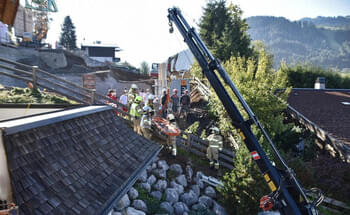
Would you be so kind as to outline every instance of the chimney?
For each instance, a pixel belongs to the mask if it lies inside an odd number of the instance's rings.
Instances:
[[[325,77],[317,77],[316,81],[314,85],[314,89],[325,89]]]

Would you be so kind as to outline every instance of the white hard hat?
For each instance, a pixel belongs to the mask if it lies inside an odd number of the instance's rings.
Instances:
[[[143,109],[144,112],[146,113],[150,111],[150,107],[148,106],[144,106]]]
[[[152,94],[150,94],[147,99],[149,100],[153,100],[154,99],[154,95]]]
[[[169,122],[170,121],[175,119],[175,117],[173,114],[169,114],[167,118],[168,118]]]
[[[209,130],[214,131],[217,133],[219,133],[220,132],[218,127],[213,127]]]
[[[138,86],[136,84],[132,84],[131,87],[131,89],[138,89]]]

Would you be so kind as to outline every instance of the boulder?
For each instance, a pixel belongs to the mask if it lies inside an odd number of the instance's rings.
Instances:
[[[139,184],[140,188],[144,189],[148,192],[152,191],[151,190],[151,185],[150,184],[146,182],[147,183],[141,183]]]
[[[192,189],[195,194],[196,194],[197,198],[200,196],[200,189],[199,185],[195,184],[191,186],[191,191]]]
[[[136,209],[146,212],[147,212],[147,207],[146,203],[142,200],[134,200],[132,204],[132,206]]]
[[[155,176],[153,175],[152,175],[147,179],[147,183],[151,185],[153,185],[156,181],[157,180]]]
[[[208,209],[208,208],[205,204],[201,203],[198,203],[191,206],[192,210],[198,211],[202,211]]]
[[[190,207],[191,206],[197,202],[198,201],[198,197],[191,189],[189,192],[185,193],[180,196],[180,200],[186,204],[186,205]]]
[[[216,190],[211,186],[209,186],[205,188],[205,193],[204,191],[205,195],[206,195],[212,198],[215,198],[216,196]]]
[[[159,201],[162,197],[162,193],[159,191],[154,191],[150,193],[151,196],[155,198]]]
[[[177,174],[177,176],[182,174],[183,173],[183,169],[182,169],[181,165],[177,164],[171,164],[169,169]]]
[[[140,182],[146,182],[147,180],[147,171],[145,171],[147,170],[143,171],[140,175],[138,179]]]
[[[130,199],[132,200],[137,199],[138,195],[139,195],[137,190],[136,189],[132,187],[129,191],[128,193],[129,199]]]
[[[226,210],[219,204],[215,201],[213,201],[213,212],[217,215],[227,215]]]
[[[155,169],[151,172],[156,176],[156,177],[162,179],[166,179],[167,176],[166,171],[166,170],[159,168]]]
[[[195,178],[194,176],[194,181],[200,188],[201,189],[205,188],[204,187],[204,184],[201,178],[201,177],[203,174],[203,173],[199,171],[198,173],[197,171]]]
[[[117,211],[121,211],[126,208],[130,205],[130,201],[128,196],[126,193],[117,204],[115,207],[116,212]]]
[[[136,209],[132,207],[128,207],[126,210],[126,215],[146,215],[146,213],[142,211]]]
[[[174,209],[175,215],[182,215],[186,212],[189,212],[189,210],[186,204],[182,202],[177,202],[173,205]]]
[[[181,195],[184,191],[184,187],[183,186],[179,184],[174,181],[171,181],[170,183],[170,187],[176,189],[179,195]]]
[[[186,178],[184,174],[183,174],[181,175],[180,175],[176,177],[176,182],[185,187],[187,187],[187,182]]]
[[[115,211],[111,213],[113,214],[111,215],[124,215],[120,212]]]
[[[157,168],[157,163],[152,163],[152,167],[151,165],[152,170]]]
[[[158,180],[156,184],[153,185],[153,187],[155,190],[164,191],[167,187],[167,181],[163,180],[159,179],[161,180]]]
[[[200,197],[199,196],[198,203],[202,203],[202,204],[206,205],[207,208],[210,208],[212,206],[213,202],[213,200],[209,197],[204,195]]]
[[[187,165],[186,168],[186,174],[187,182],[189,182],[189,184],[192,180],[193,175],[193,171],[190,165]]]
[[[179,195],[177,191],[175,190],[177,189],[171,188],[167,188],[165,191],[165,200],[170,203],[172,204],[178,201],[179,197]]]
[[[166,171],[170,168],[169,167],[166,161],[164,160],[159,160],[158,163],[158,167]]]
[[[174,213],[174,209],[169,202],[163,202],[160,204],[160,208],[164,210],[169,214],[170,214],[170,215]]]

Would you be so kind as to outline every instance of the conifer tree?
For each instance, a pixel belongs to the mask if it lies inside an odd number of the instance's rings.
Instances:
[[[62,26],[62,30],[60,38],[59,44],[66,48],[70,50],[77,48],[76,43],[76,36],[75,27],[71,20],[70,16],[66,16],[64,20],[64,22]]]
[[[250,46],[250,38],[246,32],[248,28],[248,26],[244,19],[242,19],[242,10],[238,6],[231,3],[226,7],[226,0],[217,0],[213,1],[209,1],[204,9],[204,11],[199,24],[201,37],[212,52],[215,57],[222,61],[227,61],[231,56],[240,57],[238,56],[247,58],[252,56],[252,49]]]

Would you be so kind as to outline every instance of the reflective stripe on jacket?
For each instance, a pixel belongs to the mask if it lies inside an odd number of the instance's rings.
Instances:
[[[209,135],[207,139],[209,142],[209,147],[218,148],[222,148],[223,145],[222,136],[214,134],[210,134],[212,135]]]

